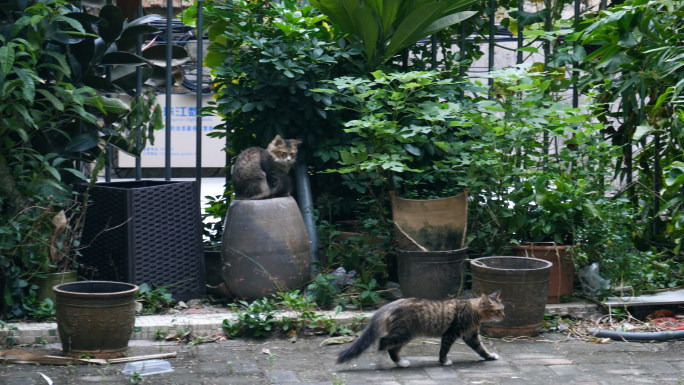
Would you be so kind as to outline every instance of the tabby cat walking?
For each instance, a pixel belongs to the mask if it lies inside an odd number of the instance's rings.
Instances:
[[[235,191],[235,200],[256,200],[290,196],[290,182],[288,173],[295,161],[300,140],[286,140],[277,134],[275,138],[266,149],[255,147],[246,149],[240,153],[231,169],[233,184]]]
[[[452,361],[447,359],[447,354],[458,337],[462,338],[466,344],[486,360],[496,360],[500,357],[494,353],[489,353],[480,341],[479,332],[482,323],[497,322],[504,319],[504,305],[499,301],[500,289],[488,296],[483,293],[481,297],[467,300],[451,299],[436,301],[412,298],[401,299],[384,306],[377,311],[360,337],[348,348],[340,352],[336,363],[345,363],[359,356],[379,339],[379,351],[387,350],[392,361],[399,367],[409,367],[410,361],[400,358],[400,349],[416,337],[441,337],[441,344],[438,361],[443,365],[451,365]]]

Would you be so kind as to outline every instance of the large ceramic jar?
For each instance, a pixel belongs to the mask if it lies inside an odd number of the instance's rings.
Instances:
[[[222,241],[222,275],[227,288],[237,297],[247,300],[259,299],[274,293],[302,288],[309,281],[311,265],[311,246],[306,228],[298,205],[292,197],[285,197],[261,200],[236,200],[231,203],[227,213]]]

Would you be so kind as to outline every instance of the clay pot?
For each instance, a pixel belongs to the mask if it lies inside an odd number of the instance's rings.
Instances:
[[[572,295],[575,270],[574,264],[570,250],[574,246],[552,245],[541,245],[533,244],[531,245],[513,246],[516,256],[530,257],[540,259],[551,262],[552,266],[547,303],[559,303],[562,296]]]
[[[227,213],[222,241],[222,275],[227,288],[237,297],[247,300],[254,300],[280,292],[301,288],[309,281],[311,266],[311,246],[302,215],[296,202],[291,196],[264,200],[236,200],[231,203]]]

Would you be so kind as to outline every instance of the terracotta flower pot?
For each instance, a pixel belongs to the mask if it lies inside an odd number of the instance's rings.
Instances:
[[[532,244],[528,245],[513,246],[516,256],[536,258],[548,261],[553,264],[551,273],[547,303],[559,303],[562,296],[572,295],[573,291],[573,283],[575,272],[575,268],[570,251],[573,246],[567,245]]]

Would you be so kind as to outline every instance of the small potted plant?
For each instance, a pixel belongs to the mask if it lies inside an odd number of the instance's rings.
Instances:
[[[577,236],[578,229],[582,228],[587,219],[603,216],[600,210],[593,202],[600,192],[588,188],[584,181],[568,180],[566,175],[557,175],[541,172],[536,172],[528,177],[508,196],[514,206],[511,216],[507,218],[507,225],[512,234],[513,249],[516,255],[543,259],[553,263],[547,303],[560,303],[560,297],[572,294],[575,271],[572,252],[578,241]]]
[[[399,282],[405,295],[436,299],[457,293],[464,275],[461,269],[462,263],[466,256],[464,244],[467,215],[467,193],[438,199],[420,200],[399,198],[400,192],[406,192],[416,184],[406,181],[413,175],[430,175],[433,171],[433,165],[443,159],[447,152],[446,143],[450,138],[449,122],[457,117],[460,105],[456,102],[457,86],[448,75],[432,71],[415,71],[404,73],[387,73],[379,70],[372,73],[370,78],[340,77],[330,82],[336,89],[321,89],[315,91],[335,94],[344,103],[331,109],[346,109],[360,112],[357,118],[347,122],[344,128],[350,139],[347,144],[339,146],[339,167],[329,171],[343,174],[349,187],[372,196],[381,220],[389,224],[390,207],[399,248],[398,257]],[[428,208],[432,202],[438,204],[438,209]],[[433,285],[423,285],[429,281]],[[438,271],[432,270],[439,265]]]

